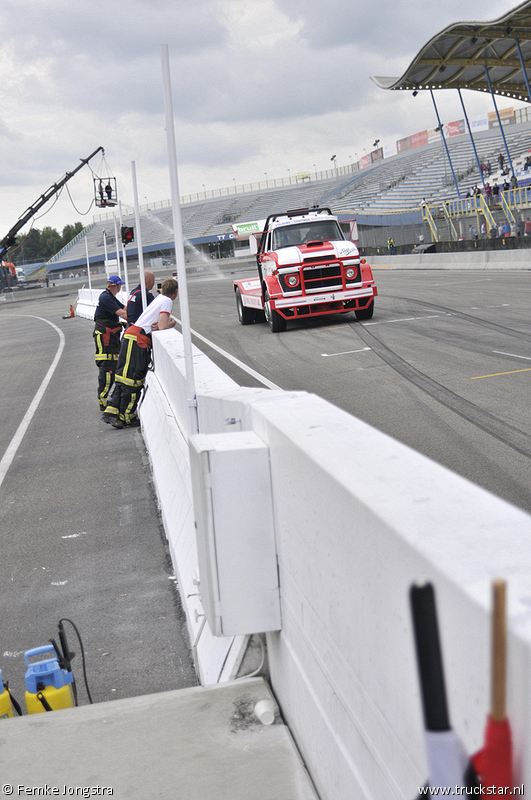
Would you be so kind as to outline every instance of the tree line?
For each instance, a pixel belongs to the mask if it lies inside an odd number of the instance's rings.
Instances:
[[[16,244],[12,247],[8,258],[13,263],[20,266],[36,262],[46,262],[63,248],[83,230],[82,222],[77,222],[72,225],[66,225],[61,234],[55,229],[49,226],[44,227],[42,231],[33,227],[28,233],[17,235]]]

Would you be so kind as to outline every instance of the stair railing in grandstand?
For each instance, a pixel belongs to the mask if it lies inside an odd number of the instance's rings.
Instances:
[[[486,196],[482,194],[477,197],[480,203],[480,210],[484,217],[486,221],[487,226],[487,230],[489,231],[496,226],[495,220],[486,200]]]
[[[439,242],[439,237],[438,230],[429,206],[423,204],[422,209],[422,217],[424,221],[428,222],[430,229],[433,242]]]
[[[510,205],[510,199],[514,203],[516,199],[515,195],[518,190],[500,191],[500,197],[502,208],[507,219],[511,223],[515,223],[515,218]]]
[[[447,202],[444,202],[442,205],[443,212],[446,220],[448,224],[450,230],[454,241],[458,241],[459,237],[458,233],[453,223],[453,221],[448,211]]]

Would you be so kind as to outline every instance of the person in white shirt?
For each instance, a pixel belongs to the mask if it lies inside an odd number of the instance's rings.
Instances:
[[[135,324],[129,326],[123,335],[115,376],[115,384],[102,417],[103,421],[119,429],[126,427],[137,427],[140,423],[136,413],[138,403],[149,366],[151,355],[152,331],[160,331],[174,327],[176,321],[171,318],[172,306],[178,292],[178,282],[170,277],[163,282],[160,293],[147,307],[138,318]]]

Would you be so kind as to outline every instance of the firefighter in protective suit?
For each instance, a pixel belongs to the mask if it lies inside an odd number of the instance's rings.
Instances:
[[[122,330],[121,319],[128,320],[123,304],[115,297],[124,283],[119,276],[113,275],[108,278],[106,289],[100,294],[94,317],[95,326],[93,334],[96,349],[95,362],[99,370],[98,381],[98,397],[100,408],[105,409],[109,392],[113,384],[116,366],[120,349],[120,335]]]
[[[140,424],[136,412],[141,393],[149,366],[151,354],[151,334],[153,330],[164,330],[174,326],[176,321],[170,318],[173,302],[177,295],[178,285],[176,279],[170,278],[162,282],[161,292],[147,307],[136,321],[126,329],[122,341],[115,376],[115,382],[102,417],[103,421],[119,429],[126,427],[135,427]]]

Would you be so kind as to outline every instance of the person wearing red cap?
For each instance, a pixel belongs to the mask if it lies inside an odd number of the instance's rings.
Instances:
[[[117,295],[124,282],[117,274],[108,278],[106,289],[100,294],[94,317],[95,326],[93,334],[96,349],[95,362],[98,369],[98,399],[101,411],[105,409],[109,392],[114,382],[115,371],[120,349],[121,319],[127,322],[127,316],[122,303],[118,300]]]

